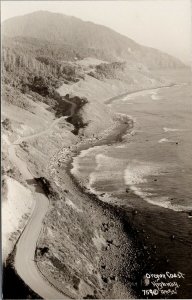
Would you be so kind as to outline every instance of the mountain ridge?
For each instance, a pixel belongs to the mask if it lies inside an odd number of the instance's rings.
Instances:
[[[140,45],[133,40],[103,25],[96,24],[89,21],[84,21],[76,17],[66,15],[59,13],[54,13],[46,11],[38,11],[22,16],[14,17],[3,22],[2,27],[2,32],[5,36],[12,37],[20,37],[35,38],[48,41],[51,43],[68,44],[76,48],[97,49],[106,53],[104,58],[101,54],[100,57],[102,59],[107,57],[112,60],[124,60],[142,63],[149,68],[171,68],[184,67],[185,65],[178,59],[171,56],[170,55],[153,48]]]

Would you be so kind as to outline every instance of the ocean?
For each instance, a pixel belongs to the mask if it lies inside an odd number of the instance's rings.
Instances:
[[[150,249],[151,260],[146,269],[157,273],[169,271],[174,272],[183,272],[185,279],[180,286],[175,297],[181,296],[189,299],[192,292],[192,208],[192,109],[192,91],[190,82],[183,79],[172,86],[137,92],[115,98],[108,104],[111,110],[117,113],[129,115],[133,122],[133,127],[128,130],[124,136],[121,143],[98,146],[84,150],[73,160],[72,174],[92,193],[96,194],[101,200],[123,208],[127,214],[130,224],[136,228],[138,233],[138,238],[142,240],[146,248]]]
[[[127,199],[122,198],[123,190],[127,196],[127,189],[131,190],[141,198],[141,201],[146,201],[154,205],[157,205],[177,211],[188,211],[192,210],[192,191],[191,187],[192,177],[192,153],[191,149],[192,141],[192,120],[191,116],[192,110],[192,93],[190,85],[182,84],[166,88],[161,88],[154,90],[144,91],[121,97],[110,104],[112,110],[116,112],[130,115],[134,122],[133,128],[124,135],[122,143],[114,145],[95,147],[82,151],[80,155],[74,159],[74,169],[71,171],[78,176],[84,181],[86,186],[98,195],[105,193],[110,198],[123,200],[125,205],[129,204]]]

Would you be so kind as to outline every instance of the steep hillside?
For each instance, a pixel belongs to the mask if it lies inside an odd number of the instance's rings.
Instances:
[[[142,63],[151,68],[170,68],[183,67],[183,64],[178,60],[168,55],[154,49],[142,46],[127,37],[120,34],[104,26],[98,25],[91,22],[85,22],[77,18],[63,15],[64,14],[52,13],[45,11],[39,11],[23,16],[13,18],[5,21],[2,28],[3,34],[10,37],[14,37],[18,36],[22,37],[35,38],[48,41],[53,43],[69,45],[76,48],[78,53],[78,49],[84,49],[84,55],[90,56],[91,49],[97,58],[112,60],[116,59],[120,60],[125,59],[129,61],[133,61]]]
[[[97,145],[104,145],[120,139],[131,127],[132,122],[127,116],[118,115],[106,104],[107,100],[125,93],[169,84],[169,82],[159,78],[149,71],[150,66],[156,67],[183,66],[178,61],[155,50],[140,46],[133,41],[105,27],[71,17],[45,12],[38,12],[23,17],[13,18],[3,23],[3,31],[4,35],[2,49],[2,135],[3,139],[2,152],[3,163],[2,172],[3,214],[3,260],[10,264],[8,258],[31,215],[34,206],[42,196],[50,204],[43,222],[40,238],[36,242],[35,262],[40,271],[50,283],[72,299],[93,299],[100,298],[127,299],[134,296],[135,270],[139,267],[135,260],[135,254],[140,251],[133,243],[122,217],[111,208],[84,194],[84,191],[77,187],[68,173],[72,157],[82,150]],[[13,286],[13,296],[4,298],[27,298],[23,294],[16,297],[14,283],[17,285],[17,281],[13,280],[6,286]],[[26,251],[22,251],[21,255],[24,263],[28,262],[24,256]]]
[[[74,132],[78,132],[80,127],[85,128],[84,124],[93,126],[94,130],[100,130],[111,123],[110,117],[105,118],[105,115],[109,116],[108,111],[103,102],[108,99],[124,92],[141,88],[152,87],[157,85],[161,85],[163,81],[150,74],[149,70],[142,63],[123,61],[119,62],[117,61],[109,62],[91,58],[91,57],[80,59],[72,46],[68,47],[68,51],[65,51],[66,47],[62,48],[62,45],[55,44],[31,38],[7,38],[3,40],[2,57],[3,83],[14,88],[24,94],[35,95],[35,99],[48,105],[50,110],[58,117],[66,115],[70,106],[69,102],[77,96],[81,99],[85,96],[89,105],[86,105],[84,109],[81,109],[82,117],[76,115],[71,121],[73,125],[75,124],[76,128]],[[62,91],[62,98],[59,94],[57,89],[63,86]],[[66,97],[65,102],[61,99],[68,94],[72,94],[71,98]],[[102,121],[104,117],[108,123],[104,125]],[[18,105],[18,97],[14,105]],[[85,119],[85,123],[80,119]],[[79,106],[82,105],[80,100]],[[77,122],[79,124],[77,129]]]

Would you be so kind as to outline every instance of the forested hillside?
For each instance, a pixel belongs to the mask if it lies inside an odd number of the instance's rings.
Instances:
[[[49,52],[53,50],[53,48],[58,48],[57,51],[60,57],[74,59],[82,58],[90,56],[109,61],[120,60],[126,60],[132,62],[141,63],[148,67],[153,69],[160,68],[176,68],[185,66],[179,60],[157,50],[147,47],[142,46],[127,37],[120,34],[109,28],[89,22],[85,22],[77,18],[55,13],[51,13],[46,11],[38,11],[27,15],[13,18],[5,21],[2,27],[3,35],[10,37],[21,37],[33,39],[32,46],[32,53],[35,46],[35,39],[41,40],[45,43],[50,42],[55,45],[45,51]],[[62,47],[63,51],[59,51]]]
[[[24,16],[13,18],[4,22],[2,28],[3,35],[2,44],[2,64],[3,84],[15,89],[24,94],[30,94],[34,93],[39,100],[46,103],[52,107],[61,105],[60,97],[56,90],[63,84],[69,85],[84,80],[86,75],[88,75],[98,80],[113,79],[122,80],[129,84],[150,84],[156,80],[149,72],[149,68],[183,67],[183,64],[177,60],[157,50],[141,46],[126,37],[121,35],[106,27],[89,22],[85,22],[77,18],[41,11]],[[81,61],[90,57],[103,60],[95,65],[84,65]]]
[[[15,41],[7,42],[5,39],[3,43],[2,55],[4,80],[14,86],[22,89],[27,87],[33,86],[37,86],[42,81],[43,85],[43,80],[47,80],[51,86],[57,87],[60,80],[66,81],[70,81],[74,82],[83,77],[83,74],[80,69],[67,62],[58,59],[57,52],[49,49],[49,54],[46,47],[31,48],[30,44],[23,41]]]

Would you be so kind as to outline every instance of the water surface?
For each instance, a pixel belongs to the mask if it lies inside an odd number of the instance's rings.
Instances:
[[[121,143],[95,147],[82,151],[73,161],[72,174],[90,191],[98,195],[100,199],[121,208],[124,212],[129,228],[133,230],[136,242],[142,243],[145,257],[142,261],[144,270],[139,275],[138,282],[142,281],[142,276],[147,272],[156,274],[170,272],[181,272],[185,274],[183,279],[178,282],[179,288],[175,294],[167,298],[191,298],[192,292],[192,193],[191,185],[192,179],[192,117],[192,94],[191,85],[185,80],[190,78],[183,74],[180,81],[178,80],[176,85],[168,88],[163,88],[135,93],[131,95],[124,95],[110,102],[111,109],[115,112],[129,115],[134,121],[134,126],[126,132]],[[142,294],[142,298],[147,297]],[[138,290],[142,291],[143,287]]]
[[[127,189],[130,189],[141,198],[141,201],[146,201],[154,205],[162,206],[177,211],[188,211],[192,210],[192,191],[191,187],[192,177],[192,152],[191,148],[192,142],[192,120],[191,116],[192,110],[192,94],[190,85],[181,84],[172,87],[135,93],[131,95],[124,96],[115,101],[111,105],[111,109],[116,112],[131,115],[134,121],[134,128],[126,133],[123,139],[123,143],[109,146],[94,147],[88,150],[84,150],[74,161],[74,168],[72,172],[81,178],[85,185],[95,193],[99,194],[104,193],[110,197],[112,201],[119,199],[120,202],[129,205],[129,199],[126,198]],[[124,191],[125,195],[121,196]]]

